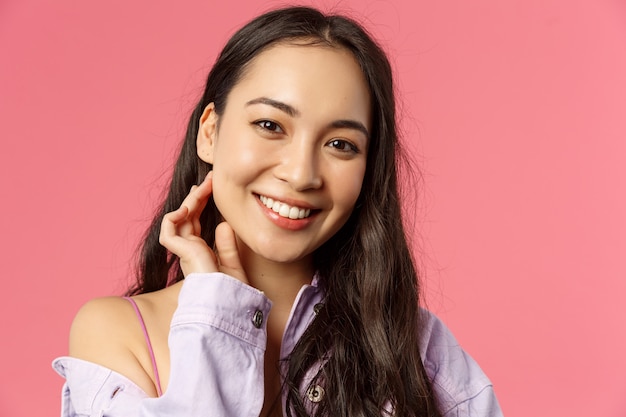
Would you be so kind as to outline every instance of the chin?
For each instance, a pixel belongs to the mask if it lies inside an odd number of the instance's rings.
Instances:
[[[308,256],[308,254],[296,253],[287,253],[283,252],[281,253],[273,252],[268,253],[259,253],[258,255],[269,261],[277,263],[282,263],[287,264],[296,262],[301,261]]]
[[[312,254],[312,251],[304,250],[295,250],[294,246],[284,245],[267,245],[257,250],[251,249],[256,255],[270,262],[287,264],[301,261],[308,257]]]

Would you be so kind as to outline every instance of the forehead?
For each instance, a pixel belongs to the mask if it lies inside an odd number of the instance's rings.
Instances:
[[[267,97],[287,103],[302,111],[326,109],[330,112],[341,113],[341,117],[349,117],[363,119],[364,124],[368,125],[370,117],[370,95],[368,86],[361,68],[351,52],[344,48],[315,44],[308,44],[291,42],[274,45],[259,53],[247,66],[240,79],[229,95],[228,103],[260,97]]]

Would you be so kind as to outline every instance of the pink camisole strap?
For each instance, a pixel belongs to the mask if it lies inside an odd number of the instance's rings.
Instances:
[[[160,380],[153,348],[142,316],[140,311],[136,303],[132,298],[128,297],[123,297],[131,303],[138,318],[145,338],[151,360],[155,379],[157,392],[158,396],[162,396],[162,392]]]

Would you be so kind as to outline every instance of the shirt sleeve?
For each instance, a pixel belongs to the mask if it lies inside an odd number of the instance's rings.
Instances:
[[[423,333],[420,347],[425,369],[432,382],[434,390],[444,417],[502,417],[502,413],[491,382],[474,359],[468,353],[464,351],[446,325],[432,313],[422,310],[423,324]]]
[[[484,387],[477,395],[473,396],[449,409],[445,416],[474,417],[503,417],[502,412],[494,392],[493,387],[490,385]]]
[[[104,367],[71,358],[60,358],[53,365],[66,379],[63,391],[62,417],[95,416],[118,417],[165,417],[182,416],[191,417],[213,415],[228,417],[258,416],[262,408],[264,387],[263,370],[266,341],[266,319],[272,304],[261,292],[223,273],[191,274],[185,279],[179,297],[179,304],[171,323],[169,338],[171,368],[167,391],[160,398],[150,398],[128,379]]]

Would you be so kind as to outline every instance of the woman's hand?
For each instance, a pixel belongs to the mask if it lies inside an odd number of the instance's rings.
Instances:
[[[191,190],[178,209],[165,215],[161,225],[159,242],[170,251],[180,258],[180,263],[184,276],[196,272],[222,272],[247,283],[247,279],[239,257],[235,234],[232,228],[224,221],[217,226],[215,233],[215,242],[219,256],[209,247],[201,236],[200,216],[205,207],[212,192],[212,172],[210,172],[199,186],[192,186]]]

